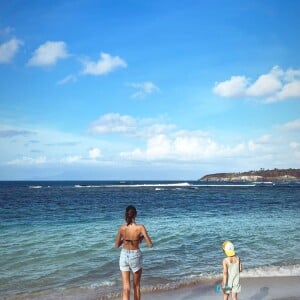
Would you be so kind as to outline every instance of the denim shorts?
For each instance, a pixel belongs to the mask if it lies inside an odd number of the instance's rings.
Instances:
[[[142,263],[143,259],[142,252],[141,253],[140,249],[136,250],[130,250],[122,249],[121,251],[119,263],[121,272],[122,271],[130,271],[135,272],[139,271],[142,267]]]

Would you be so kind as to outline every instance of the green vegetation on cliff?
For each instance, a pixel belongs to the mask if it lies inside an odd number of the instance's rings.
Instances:
[[[206,175],[199,179],[201,181],[243,181],[266,182],[270,181],[275,182],[280,182],[285,181],[283,182],[294,181],[300,181],[300,169],[277,169],[269,170],[261,169],[258,171],[252,171],[233,173],[219,173]]]

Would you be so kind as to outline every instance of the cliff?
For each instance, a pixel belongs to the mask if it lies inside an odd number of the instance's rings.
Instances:
[[[206,175],[199,179],[201,181],[235,181],[268,182],[283,182],[300,181],[300,169],[280,169],[266,170],[262,169],[258,171],[253,171],[234,173],[219,173]]]

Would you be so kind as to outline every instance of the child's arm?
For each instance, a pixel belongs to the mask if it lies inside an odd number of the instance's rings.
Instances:
[[[239,271],[242,272],[243,270],[241,259],[239,259]]]
[[[224,289],[227,284],[228,278],[228,267],[226,262],[226,258],[224,258],[223,261],[223,276],[222,285],[222,289]]]

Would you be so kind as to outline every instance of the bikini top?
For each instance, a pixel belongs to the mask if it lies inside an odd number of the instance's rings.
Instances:
[[[141,240],[137,239],[139,240],[135,240],[125,239],[125,242],[127,242],[131,244],[132,246],[134,242],[137,242]]]
[[[140,243],[144,238],[144,236],[142,235],[140,235],[139,239],[126,239],[126,236],[124,240],[124,241],[131,244],[132,246],[134,243],[135,242],[139,242]]]
[[[126,228],[125,230],[125,234],[124,232],[125,238],[124,236],[124,241],[131,244],[132,246],[134,243],[135,242],[141,242],[144,237],[145,236],[141,235],[140,234],[139,239],[126,239]]]

